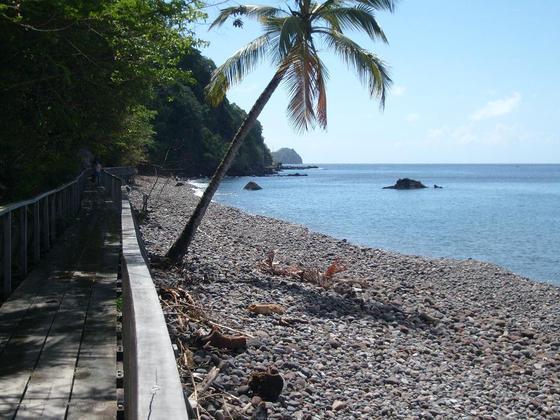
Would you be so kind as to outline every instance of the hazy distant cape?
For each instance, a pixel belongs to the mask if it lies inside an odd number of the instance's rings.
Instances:
[[[298,154],[294,149],[286,148],[283,148],[271,153],[274,161],[279,163],[288,164],[302,164],[303,162],[302,158]]]

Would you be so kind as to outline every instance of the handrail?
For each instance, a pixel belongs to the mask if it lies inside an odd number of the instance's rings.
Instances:
[[[123,337],[124,351],[125,417],[132,419],[189,419],[187,405],[180,380],[174,353],[159,299],[152,278],[141,251],[134,218],[126,189],[122,188],[121,214],[122,230],[122,260],[121,265],[123,296]]]
[[[54,194],[63,190],[71,185],[79,182],[83,176],[90,172],[90,169],[84,169],[74,180],[64,184],[61,186],[49,191],[40,194],[30,199],[9,204],[4,206],[0,206],[0,216],[4,215],[7,211],[13,211],[24,206],[36,203],[38,201],[50,195]]]
[[[0,207],[0,216],[2,236],[2,296],[4,300],[12,293],[13,263],[14,257],[18,258],[17,268],[21,278],[26,277],[29,267],[28,260],[31,255],[34,264],[40,260],[42,252],[49,249],[56,239],[57,235],[63,230],[69,219],[78,213],[86,178],[90,170],[85,169],[75,179],[52,190],[40,194],[30,199],[6,205]],[[31,206],[32,212],[28,211]]]

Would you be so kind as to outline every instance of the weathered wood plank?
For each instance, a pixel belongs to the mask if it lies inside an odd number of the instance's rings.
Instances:
[[[35,264],[39,262],[40,258],[41,248],[41,236],[40,213],[40,203],[36,202],[33,206],[33,261]]]
[[[50,248],[50,229],[49,206],[49,200],[47,196],[41,201],[42,217],[41,228],[42,244],[42,248],[47,252]]]
[[[28,263],[28,231],[27,206],[20,207],[18,218],[19,216],[19,273],[23,279],[27,276]]]
[[[57,230],[56,229],[56,207],[57,203],[56,194],[49,196],[50,213],[49,215],[50,231],[50,242],[53,243],[56,239]]]
[[[34,367],[40,354],[48,333],[59,307],[57,291],[53,291],[51,298],[44,302],[36,302],[29,311],[28,315],[19,325],[19,333],[11,337],[9,342],[2,352],[0,368],[0,388],[1,392],[0,409],[0,418],[10,418],[14,415]]]
[[[12,245],[11,230],[12,216],[10,211],[3,218],[3,259],[2,263],[3,267],[3,296],[5,300],[10,294],[12,289]]]
[[[125,307],[123,313],[123,342],[125,346],[125,378],[127,406],[126,415],[130,418],[147,418],[152,415],[158,418],[189,418],[171,342],[157,293],[139,247],[129,202],[123,198],[122,205],[122,213],[123,257],[122,274],[124,301]]]
[[[116,288],[118,259],[120,246],[118,241],[111,240],[111,232],[104,231],[104,238],[102,260],[98,267],[102,270],[96,273],[95,281],[88,309],[87,317],[75,375],[71,398],[68,409],[67,419],[79,419],[91,417],[102,418],[115,418],[117,409],[116,380]],[[110,222],[105,217],[104,222]]]
[[[56,315],[37,365],[30,377],[25,394],[19,406],[16,418],[64,418],[70,396],[76,361],[82,336],[82,331],[85,319],[87,303],[90,297],[90,293],[86,284],[81,287],[71,289],[64,297],[59,310]]]

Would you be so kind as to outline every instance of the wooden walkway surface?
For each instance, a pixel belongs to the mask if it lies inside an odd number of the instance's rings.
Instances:
[[[116,287],[120,247],[120,215],[113,202],[96,192],[91,191],[86,194],[78,220],[64,234],[53,248],[0,308],[0,418],[45,419],[110,418],[115,420],[117,409],[116,372]]]

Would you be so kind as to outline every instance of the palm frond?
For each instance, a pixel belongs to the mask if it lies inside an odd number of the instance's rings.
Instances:
[[[332,29],[338,32],[343,32],[344,29],[351,29],[362,30],[368,34],[371,39],[380,39],[387,44],[387,39],[383,31],[377,22],[369,6],[363,4],[359,4],[353,7],[335,7],[323,9],[317,13],[317,18],[323,19],[331,25]]]
[[[285,78],[285,82],[288,86],[290,97],[288,108],[288,116],[295,129],[299,131],[303,131],[313,127],[317,124],[322,128],[326,127],[327,119],[325,79],[328,77],[327,71],[320,59],[313,45],[306,43],[301,43],[291,51],[286,61],[290,63]]]
[[[369,6],[376,10],[383,11],[388,11],[392,13],[395,10],[397,1],[399,0],[353,0],[355,1]]]
[[[221,10],[219,15],[212,23],[209,28],[209,30],[222,25],[226,22],[228,18],[233,17],[242,16],[259,19],[276,16],[287,13],[281,9],[267,6],[247,5],[242,5],[240,6],[230,7]]]
[[[304,38],[302,23],[302,19],[297,16],[290,16],[285,18],[282,24],[278,42],[278,58],[281,60],[288,56],[295,42]]]
[[[322,129],[326,129],[327,125],[327,105],[326,86],[325,81],[328,77],[328,73],[323,63],[319,60],[317,68],[317,83],[316,81],[317,95],[315,113],[319,125]]]
[[[209,102],[214,106],[218,105],[222,101],[230,87],[241,81],[246,75],[255,68],[264,57],[269,49],[271,35],[267,33],[257,38],[238,51],[228,59],[212,73],[211,79],[205,90],[206,96]]]
[[[327,31],[318,28],[316,32],[321,33],[324,37],[328,45],[348,64],[354,67],[361,82],[368,87],[370,96],[379,98],[381,109],[385,104],[385,100],[387,91],[392,82],[389,76],[385,63],[378,57],[374,54],[362,48],[356,43],[339,32],[335,31]]]

